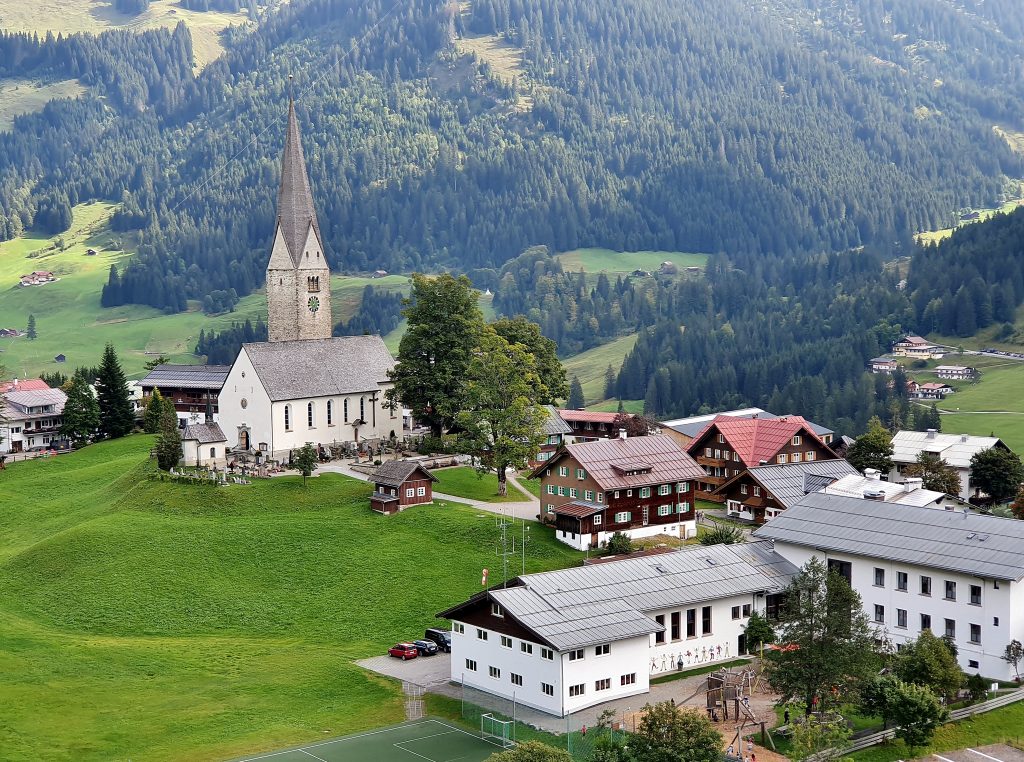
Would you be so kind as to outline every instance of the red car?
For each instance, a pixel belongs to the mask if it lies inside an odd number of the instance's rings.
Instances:
[[[418,649],[413,643],[398,643],[389,649],[388,652],[389,656],[401,658],[403,660],[418,657]]]

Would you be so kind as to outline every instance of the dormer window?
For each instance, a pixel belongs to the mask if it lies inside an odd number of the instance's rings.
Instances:
[[[498,617],[503,617],[504,616],[502,607],[498,603],[492,602],[491,609],[491,615]]]

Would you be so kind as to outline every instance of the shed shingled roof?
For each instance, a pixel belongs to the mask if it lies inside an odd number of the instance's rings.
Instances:
[[[218,423],[205,423],[201,424],[190,424],[185,427],[181,437],[182,441],[194,440],[201,444],[207,444],[217,442],[226,442],[227,439]]]
[[[152,369],[148,375],[138,382],[143,387],[182,388],[222,389],[230,370],[230,365],[195,365],[161,364]]]
[[[848,475],[860,475],[847,461],[840,459],[830,459],[782,465],[764,465],[751,467],[746,471],[783,506],[787,507],[797,502],[809,491],[817,491],[817,489],[806,489],[810,486],[817,487],[821,479],[829,483]],[[722,494],[735,480],[744,478],[744,471],[720,487],[718,492]]]
[[[380,336],[365,335],[319,339],[243,344],[245,350],[271,400],[275,401],[359,393],[371,393],[379,390],[380,384],[388,382],[388,372],[396,363]]]
[[[1018,581],[1024,578],[1024,521],[957,511],[942,511],[932,508],[909,505],[897,507],[883,502],[813,492],[753,533],[756,538],[790,543],[823,551],[839,552],[959,572],[986,578]]]
[[[561,416],[558,409],[551,405],[545,405],[544,408],[547,416],[542,427],[542,433],[546,435],[570,434],[574,431],[565,421]]]
[[[401,486],[412,474],[418,470],[422,471],[430,480],[436,482],[437,478],[418,461],[398,460],[396,461],[385,461],[371,474],[371,480],[376,484],[383,484],[388,486],[397,487]]]

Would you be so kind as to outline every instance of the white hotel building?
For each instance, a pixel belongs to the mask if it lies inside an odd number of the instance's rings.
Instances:
[[[968,673],[1006,680],[1014,678],[1012,667],[1001,658],[1007,644],[1014,639],[1024,641],[1024,521],[909,505],[899,505],[814,492],[755,532],[755,538],[774,541],[775,552],[800,567],[814,555],[845,576],[860,596],[869,619],[899,647],[928,628],[937,636],[951,635],[958,647],[960,666]]]
[[[487,590],[437,616],[452,620],[451,679],[560,717],[604,701],[647,692],[651,676],[733,658],[746,651],[744,629],[752,611],[765,611],[788,583],[797,568],[773,552],[768,543],[759,542],[736,545],[694,546],[675,552],[523,576],[510,581],[507,587]]]

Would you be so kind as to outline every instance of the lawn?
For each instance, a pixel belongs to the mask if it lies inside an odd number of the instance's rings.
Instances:
[[[245,13],[199,12],[183,8],[177,0],[152,0],[149,7],[144,13],[134,16],[118,13],[110,0],[35,0],[28,2],[21,0],[0,0],[0,24],[9,31],[39,32],[42,37],[46,31],[65,33],[85,32],[97,34],[109,29],[128,28],[138,31],[159,27],[174,27],[180,22],[186,23],[192,35],[197,66],[201,68],[224,52],[219,34],[228,26],[244,24],[249,19]]]
[[[619,252],[602,248],[581,248],[556,255],[565,271],[578,272],[581,268],[588,273],[596,273],[604,271],[611,275],[628,274],[637,269],[653,272],[657,271],[663,261],[671,261],[680,269],[691,266],[704,267],[708,255],[691,253],[667,251],[649,251]]]
[[[850,755],[856,762],[895,762],[900,759],[927,758],[932,754],[995,743],[1010,742],[1019,743],[1024,736],[1024,703],[1017,703],[1010,706],[988,712],[963,721],[946,725],[939,728],[930,746],[920,749],[909,750],[901,740],[878,746]]]
[[[1024,362],[1008,362],[1004,361],[998,367],[981,368],[981,377],[979,382],[971,384],[956,383],[961,390],[938,403],[938,408],[958,412],[980,412],[987,411],[1024,413]]]
[[[424,506],[387,518],[368,511],[369,484],[334,474],[317,475],[304,489],[298,476],[221,489],[154,481],[146,457],[152,438],[139,436],[94,446],[68,456],[14,465],[0,476],[0,664],[0,745],[5,760],[214,760],[297,744],[402,720],[403,699],[395,683],[372,676],[351,664],[435,623],[434,613],[478,590],[480,569],[493,562],[494,523],[466,506]],[[537,526],[526,565],[533,571],[564,567],[580,556]]]
[[[619,407],[619,400],[615,399],[611,399],[587,406],[587,410],[599,412],[617,412]],[[622,403],[623,410],[628,413],[639,414],[643,414],[644,400],[623,400]]]
[[[0,83],[0,131],[7,131],[13,128],[15,117],[24,114],[38,112],[51,100],[59,98],[77,98],[86,91],[76,78],[44,84],[26,79],[2,79]]]
[[[433,486],[437,492],[458,497],[488,502],[522,502],[531,499],[509,482],[507,484],[507,496],[501,497],[497,495],[498,484],[496,474],[490,473],[482,476],[470,466],[460,466],[432,471],[439,481]]]
[[[221,330],[236,321],[266,319],[266,299],[261,291],[241,299],[234,312],[215,316],[205,315],[195,302],[186,313],[169,314],[137,304],[103,309],[99,299],[112,263],[121,268],[129,253],[111,247],[121,244],[130,251],[135,243],[130,239],[121,240],[108,231],[107,222],[117,206],[100,202],[75,206],[73,227],[60,236],[48,237],[32,234],[0,244],[0,326],[24,330],[30,313],[36,316],[38,337],[34,342],[24,337],[0,339],[0,362],[10,373],[24,377],[98,363],[105,342],[114,342],[127,374],[140,377],[145,362],[162,353],[177,362],[194,363],[203,360],[192,353],[201,330]],[[359,306],[363,289],[367,285],[407,293],[408,277],[390,276],[381,279],[336,275],[332,277],[332,304],[334,321],[348,320]],[[20,275],[35,270],[51,270],[60,278],[57,282],[25,289],[17,285]],[[67,356],[66,365],[58,365],[53,358],[59,353]],[[91,248],[100,252],[95,256],[84,255]]]
[[[596,402],[604,400],[605,373],[610,364],[617,373],[626,356],[636,343],[637,334],[632,334],[604,344],[563,360],[569,380],[575,375],[580,379],[586,401]]]
[[[1024,414],[951,413],[941,415],[942,429],[944,433],[969,434],[983,436],[995,435],[1001,439],[1013,450],[1018,453],[1024,453]]]

